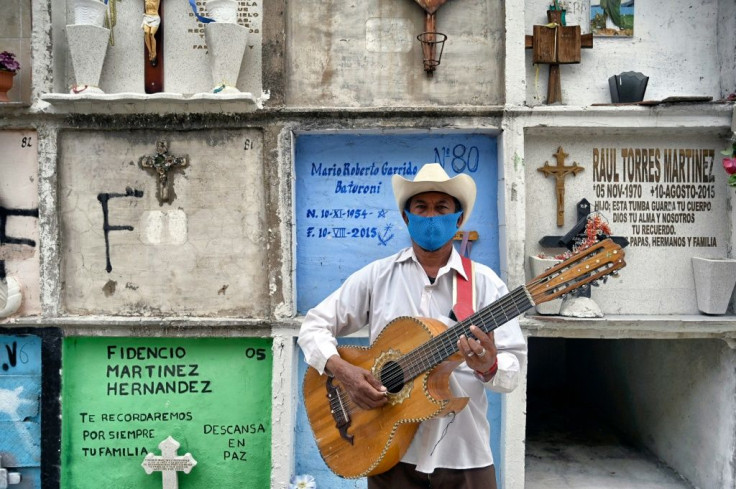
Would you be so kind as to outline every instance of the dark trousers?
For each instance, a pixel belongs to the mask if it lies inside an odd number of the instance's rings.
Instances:
[[[471,469],[448,469],[438,468],[431,474],[426,474],[415,470],[416,466],[401,462],[388,471],[368,478],[368,489],[497,489],[494,465],[486,467]]]

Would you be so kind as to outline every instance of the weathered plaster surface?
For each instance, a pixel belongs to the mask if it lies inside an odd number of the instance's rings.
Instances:
[[[64,277],[63,301],[66,311],[73,314],[220,315],[264,316],[268,313],[265,235],[260,131],[211,131],[194,133],[104,132],[64,133],[61,138],[60,203],[63,249],[62,265]],[[154,153],[158,139],[168,140],[171,155],[189,155],[189,166],[170,174],[176,197],[173,203],[160,205],[156,196],[158,179],[139,167],[139,158]],[[132,230],[112,230],[108,233],[111,271],[107,273],[103,211],[98,196],[109,193],[123,195],[109,199],[109,225],[114,226],[133,226]],[[128,188],[132,194],[125,197]]]

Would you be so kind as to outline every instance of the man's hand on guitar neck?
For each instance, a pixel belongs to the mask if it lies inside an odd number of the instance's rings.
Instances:
[[[339,381],[341,385],[348,393],[353,402],[362,409],[366,410],[381,407],[387,403],[387,389],[373,376],[371,372],[362,368],[355,366],[344,360],[338,355],[334,355],[328,359],[326,366],[326,371]]]
[[[474,370],[484,382],[489,381],[495,373],[494,367],[497,367],[497,350],[493,330],[487,334],[475,325],[470,325],[470,332],[476,339],[469,338],[461,334],[458,344],[459,350],[465,358],[467,365]]]

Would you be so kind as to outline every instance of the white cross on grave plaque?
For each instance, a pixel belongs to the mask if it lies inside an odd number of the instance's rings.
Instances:
[[[7,489],[9,485],[15,485],[20,484],[21,480],[21,475],[17,473],[9,473],[6,468],[2,468],[2,458],[0,455],[0,489]]]
[[[158,457],[152,453],[148,453],[141,464],[148,475],[155,471],[162,472],[163,489],[178,489],[178,476],[177,472],[181,471],[188,474],[197,463],[190,453],[187,453],[183,456],[176,454],[181,444],[169,436],[158,445],[162,455]]]

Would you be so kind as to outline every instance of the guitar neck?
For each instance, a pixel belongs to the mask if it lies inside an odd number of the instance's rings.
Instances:
[[[463,335],[470,338],[474,338],[469,328],[473,324],[486,333],[491,332],[531,308],[534,304],[524,285],[520,286],[500,299],[463,320],[434,338],[403,356],[398,362],[403,367],[405,380],[412,379],[435,367],[458,351],[457,341]]]

